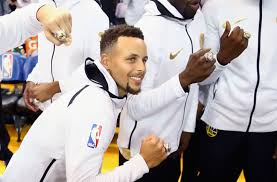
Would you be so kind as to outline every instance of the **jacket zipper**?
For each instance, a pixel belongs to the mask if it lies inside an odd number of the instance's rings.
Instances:
[[[41,178],[39,182],[43,182],[46,176],[50,169],[56,161],[56,159],[52,159],[52,160],[49,165],[48,165]]]
[[[189,97],[190,92],[189,92],[185,102],[184,108],[183,117],[180,129],[178,133],[180,133],[181,130],[182,132],[183,128],[182,127],[184,122],[186,109],[187,103],[187,101]],[[193,55],[194,49],[192,39],[189,33],[187,27],[187,23],[185,26],[186,33],[190,41],[191,45],[191,52]]]
[[[53,60],[55,52],[55,47],[56,47],[54,43],[53,45],[53,49],[51,59],[51,66],[50,64],[51,68],[50,66],[51,72],[52,82],[54,82],[53,66]],[[55,1],[56,0],[53,0],[53,1],[55,5],[56,8],[57,6],[57,5]],[[50,100],[51,104],[53,101],[52,97]]]
[[[53,60],[55,52],[55,45],[54,43],[53,48],[51,59],[51,74],[52,82],[54,82],[54,78],[53,69]]]
[[[134,127],[131,133],[129,138],[128,149],[131,149],[131,142],[133,134],[137,126],[137,121],[136,119]]]
[[[54,82],[54,78],[53,69],[53,60],[55,52],[55,43],[53,46],[53,50],[51,58],[51,72],[52,82]],[[52,97],[50,100],[51,104],[53,101]]]
[[[187,35],[189,38],[191,45],[191,53],[195,52],[194,51],[194,49],[192,39],[189,33],[188,32],[187,25],[186,23],[185,27]]]
[[[249,122],[246,132],[249,132],[252,121],[253,115],[256,107],[257,93],[260,81],[260,57],[261,41],[261,36],[262,20],[262,8],[263,8],[262,4],[262,0],[260,0],[259,5],[259,21],[258,38],[258,43],[257,60],[257,81],[254,94],[254,102],[252,110],[250,115]]]

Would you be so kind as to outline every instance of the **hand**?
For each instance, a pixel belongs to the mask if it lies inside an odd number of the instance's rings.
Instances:
[[[35,105],[33,101],[36,98],[31,97],[30,95],[30,91],[35,85],[35,83],[28,81],[25,87],[25,89],[23,95],[24,101],[27,107],[31,110],[35,112],[39,110],[39,108]]]
[[[152,135],[145,137],[142,141],[142,143],[140,151],[140,155],[143,157],[149,168],[152,168],[158,166],[161,162],[167,158],[167,155],[163,140],[154,135]]]
[[[30,92],[29,92],[31,97],[36,99],[41,102],[44,102],[52,98],[56,93],[60,92],[59,84],[56,80],[56,82],[46,83],[42,83],[34,85],[31,89],[30,87]]]
[[[226,27],[224,32],[220,39],[220,49],[217,55],[217,59],[220,64],[225,65],[226,65],[236,58],[247,48],[248,44],[248,39],[244,37],[244,30],[239,27],[235,27],[231,33],[230,34],[231,28],[231,26],[229,22],[227,20],[226,25]]]
[[[190,140],[192,135],[192,133],[186,132],[183,131],[181,135],[180,141],[179,145],[178,150],[171,154],[172,158],[173,157],[180,155],[181,155],[182,152],[186,151],[189,145]]]
[[[70,14],[69,11],[60,9],[50,5],[43,5],[37,12],[37,19],[42,23],[45,35],[48,40],[58,46],[62,44],[69,45],[70,45],[72,40],[71,36],[72,24],[72,19]],[[59,31],[63,31],[65,34],[66,38],[64,39],[59,39],[54,35]]]
[[[184,89],[188,87],[189,85],[193,83],[197,83],[202,81],[205,79],[214,71],[215,67],[215,60],[211,61],[207,60],[207,59],[204,55],[210,51],[210,49],[201,49],[195,53],[191,54],[188,62],[186,67],[184,71],[179,74],[180,83]]]

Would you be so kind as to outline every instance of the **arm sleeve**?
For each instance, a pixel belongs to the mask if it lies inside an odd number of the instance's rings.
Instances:
[[[104,91],[95,92],[95,89],[89,87],[76,97],[73,103],[69,106],[68,115],[68,124],[66,132],[65,152],[66,174],[68,182],[105,181],[112,181],[116,182],[127,181],[134,181],[143,176],[143,174],[148,172],[148,168],[143,158],[139,155],[135,156],[134,158],[110,172],[105,174],[100,174],[104,154],[113,138],[116,126],[116,118],[113,112],[113,104],[107,94],[103,93]]]
[[[166,107],[177,99],[181,97],[186,96],[189,94],[185,92],[181,86],[178,75],[177,75],[172,78],[163,84],[156,88],[150,89],[145,91],[141,91],[139,94],[135,95],[130,95],[127,100],[127,106],[128,114],[135,120],[140,120],[148,116],[158,112],[160,110]]]
[[[0,17],[0,33],[1,37],[0,46],[0,52],[4,52],[21,44],[28,38],[31,36],[36,35],[38,32],[42,31],[42,27],[39,21],[37,20],[36,16],[37,10],[44,4],[38,3],[34,3],[36,4],[31,4],[15,11],[10,14]]]
[[[184,117],[184,122],[185,122],[183,126],[183,131],[187,132],[191,132],[192,134],[195,130],[196,122],[196,116],[198,104],[199,92],[199,88],[198,84],[192,84],[190,87],[190,92],[186,100],[185,106]]]
[[[221,65],[217,60],[215,64],[216,67],[212,74],[207,78],[198,84],[203,85],[209,85],[217,81],[218,78],[220,77],[224,70],[227,66],[227,65],[225,66]]]
[[[216,6],[216,4],[215,0],[210,0],[205,3],[205,4],[202,9],[205,18],[206,26],[205,44],[204,45],[205,48],[211,48],[212,52],[216,54],[218,53],[220,46],[220,38],[221,36],[219,30],[220,23],[218,19],[219,15],[218,14],[218,6]],[[228,65],[225,66],[221,65],[217,60],[215,64],[216,67],[213,73],[206,79],[199,84],[202,85],[207,85],[215,82],[220,76],[224,70],[227,66]]]
[[[114,182],[131,181],[135,181],[140,178],[146,173],[149,172],[148,166],[147,165],[144,160],[140,154],[138,154],[132,158],[128,161],[123,164],[123,165],[116,168],[112,171],[105,174],[101,174],[97,176],[91,176],[82,181],[86,182],[100,182],[107,181]]]

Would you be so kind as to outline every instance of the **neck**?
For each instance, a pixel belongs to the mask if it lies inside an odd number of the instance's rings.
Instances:
[[[122,97],[126,95],[126,91],[123,89],[118,87],[118,91],[119,97]]]

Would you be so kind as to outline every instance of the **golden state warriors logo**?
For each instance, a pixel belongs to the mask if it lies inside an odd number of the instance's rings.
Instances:
[[[206,126],[206,132],[209,137],[216,137],[218,133],[218,130],[217,129],[210,126]]]

